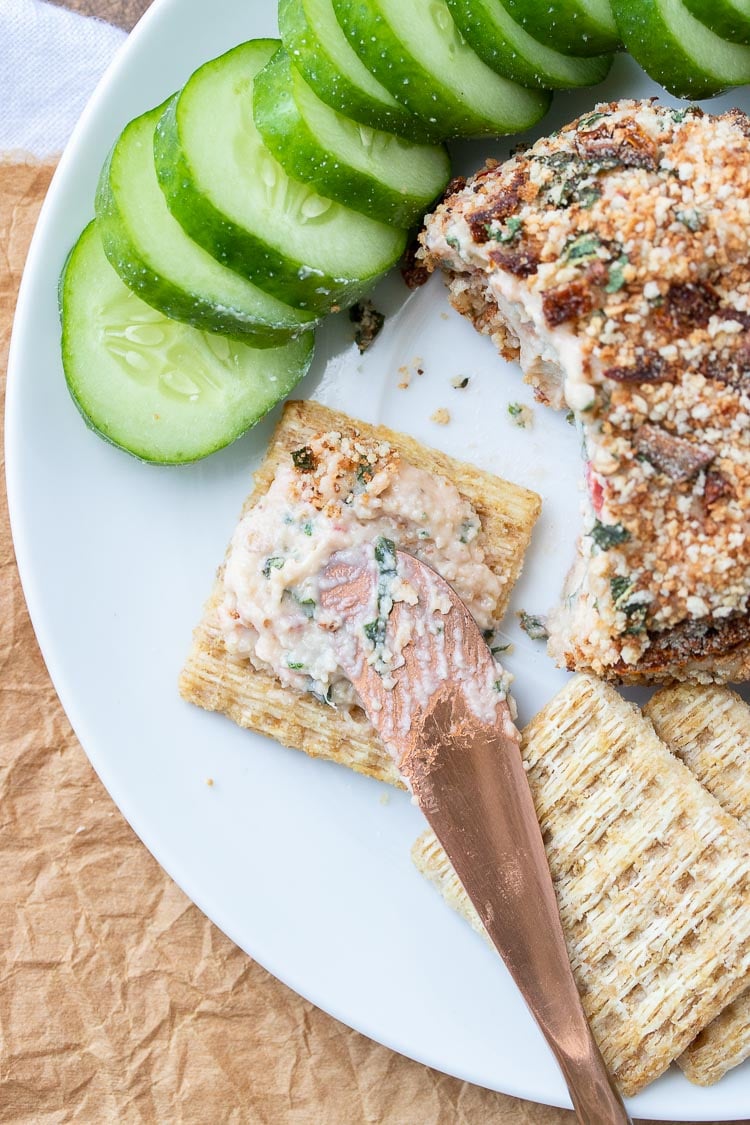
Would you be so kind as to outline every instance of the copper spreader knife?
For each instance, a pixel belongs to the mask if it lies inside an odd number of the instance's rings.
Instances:
[[[450,586],[430,568],[405,552],[396,551],[398,578],[418,594],[416,604],[396,600],[385,622],[385,644],[400,636],[409,638],[400,652],[404,662],[385,680],[376,663],[368,662],[363,628],[378,601],[380,576],[370,546],[334,555],[322,577],[321,607],[332,622],[331,637],[342,668],[355,687],[372,724],[380,734],[452,864],[491,939],[500,954],[561,1067],[578,1120],[586,1125],[622,1125],[631,1122],[590,1031],[569,963],[551,877],[520,750],[520,740],[505,700],[499,693],[489,715],[478,715],[476,687],[497,676],[494,661],[472,616]],[[426,617],[435,618],[436,598],[441,607],[438,628],[424,628]]]

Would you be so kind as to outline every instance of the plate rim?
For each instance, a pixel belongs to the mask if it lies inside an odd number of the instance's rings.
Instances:
[[[342,1013],[322,998],[265,954],[258,959],[244,936],[240,939],[224,921],[216,922],[216,913],[193,885],[192,876],[164,841],[156,842],[126,794],[114,796],[105,757],[101,755],[94,736],[86,733],[85,705],[75,699],[75,690],[56,656],[54,642],[47,634],[44,622],[43,594],[37,589],[20,497],[21,487],[20,427],[12,422],[19,412],[22,393],[20,372],[34,291],[44,273],[44,251],[53,222],[56,198],[67,178],[74,175],[80,147],[85,147],[91,123],[96,121],[101,103],[106,100],[111,86],[122,76],[127,77],[141,42],[152,34],[151,28],[164,18],[164,13],[180,8],[180,0],[154,0],[119,48],[100,79],[72,133],[53,176],[37,220],[19,288],[8,354],[5,415],[6,486],[9,518],[19,577],[37,642],[56,693],[83,750],[114,804],[149,852],[183,892],[235,944],[282,983],[332,1017],[391,1050],[455,1078],[544,1105],[572,1108],[568,1097],[553,1098],[546,1092],[539,1103],[539,1093],[522,1082],[516,1085],[504,1083],[502,1090],[466,1073],[457,1073],[414,1051],[413,1047],[369,1030],[366,1019],[353,1020],[351,1012]],[[715,1109],[700,1115],[661,1117],[653,1120],[711,1121],[736,1119],[716,1117]],[[627,1105],[637,1111],[640,1100],[628,1098]]]

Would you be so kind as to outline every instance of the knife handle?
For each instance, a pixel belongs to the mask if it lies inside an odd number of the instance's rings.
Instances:
[[[467,721],[459,737],[445,737],[457,729],[452,716],[453,699],[432,706],[420,730],[420,748],[433,743],[426,770],[410,769],[409,775],[417,801],[452,863],[489,936],[506,965],[561,1067],[580,1125],[630,1125],[630,1118],[607,1070],[587,1021],[568,957],[556,897],[539,826],[518,745],[500,734],[493,738]]]
[[[550,1027],[540,1027],[557,1060],[566,1082],[577,1118],[581,1125],[632,1125],[619,1093],[613,1083],[585,1018],[581,1019],[580,1001],[576,992],[572,1008],[569,1013],[564,1040],[570,1042],[570,1023],[578,1023],[581,1042],[580,1052],[571,1052],[562,1048],[557,1033]]]

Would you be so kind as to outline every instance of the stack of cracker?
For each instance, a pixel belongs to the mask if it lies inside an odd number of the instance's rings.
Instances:
[[[603,1056],[624,1095],[633,1096],[677,1059],[690,1079],[711,1082],[747,1055],[749,1000],[743,996],[750,968],[750,832],[693,776],[691,754],[686,753],[684,765],[655,732],[653,724],[607,684],[579,674],[524,729],[522,750],[558,899],[570,959],[583,1004]],[[482,933],[481,924],[435,836],[429,831],[417,841],[413,854],[418,867],[450,902]],[[688,744],[689,720],[680,736],[679,707],[671,690],[656,696],[649,710],[656,716],[660,700],[670,728],[661,732]],[[705,750],[705,775],[722,732],[711,750],[698,734],[694,741]],[[704,689],[682,688],[686,702],[702,695]],[[745,713],[745,747],[750,746],[750,723]],[[710,715],[711,702],[697,709],[703,717]],[[716,688],[722,699],[732,694]]]
[[[738,695],[726,688],[712,686],[697,688],[685,684],[659,691],[644,709],[659,735],[728,813],[750,830],[750,708]],[[691,1081],[701,1085],[710,1085],[717,1081],[729,1070],[750,1056],[750,991],[746,991],[723,1011],[719,1017],[696,1037],[679,1060],[679,1064]]]

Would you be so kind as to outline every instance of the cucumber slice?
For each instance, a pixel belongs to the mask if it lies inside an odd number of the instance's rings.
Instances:
[[[685,5],[695,17],[717,35],[734,43],[750,44],[750,0],[711,0],[709,4],[704,0],[685,0]]]
[[[609,0],[502,0],[503,4],[528,33],[541,42],[559,51],[579,56],[593,56],[617,51],[621,46],[620,36]]]
[[[157,174],[171,211],[190,236],[218,259],[284,302],[319,313],[353,303],[400,258],[406,243],[406,232],[377,222],[321,196],[307,185],[291,179],[264,146],[252,119],[253,80],[280,46],[279,40],[265,39],[243,44],[198,69],[168,106],[158,125],[155,138],[155,159]]]
[[[563,54],[539,42],[514,20],[500,0],[447,0],[448,6],[458,28],[469,44],[486,64],[500,74],[526,86],[556,89],[595,85],[605,78],[611,66],[612,57],[608,55],[586,58]]]
[[[100,234],[107,257],[124,282],[148,304],[171,317],[203,329],[243,339],[255,346],[279,346],[316,324],[316,316],[283,304],[216,260],[188,237],[169,211],[157,179],[153,157],[154,131],[165,107],[159,107],[129,123],[117,141],[104,166],[97,191],[96,209]]]
[[[256,126],[268,149],[285,169],[299,180],[312,184],[322,195],[380,220],[408,227],[422,216],[450,179],[450,161],[444,147],[417,145],[397,136],[354,123],[319,100],[292,66],[287,53],[282,48],[257,76],[254,86],[254,115]]]
[[[483,63],[461,35],[444,0],[333,0],[334,10],[350,43],[363,61],[390,92],[412,111],[440,130],[444,137],[469,136],[494,136],[527,129],[542,117],[549,105],[549,96],[545,91],[525,89],[500,76]]]
[[[676,96],[695,99],[711,97],[732,86],[750,82],[750,47],[732,44],[717,36],[695,18],[680,0],[614,0],[613,8],[626,48],[649,75]]]
[[[350,46],[337,20],[330,0],[279,0],[278,21],[282,41],[295,67],[321,100],[358,123],[399,134],[415,141],[440,139],[437,131],[406,110],[370,72]]]
[[[256,349],[226,337],[203,332],[166,317],[139,299],[121,280],[104,253],[97,223],[93,221],[83,232],[66,263],[61,283],[62,349],[65,376],[72,397],[88,425],[108,441],[145,461],[172,464],[198,460],[234,441],[293,389],[310,365],[313,346],[312,332],[276,349]]]

